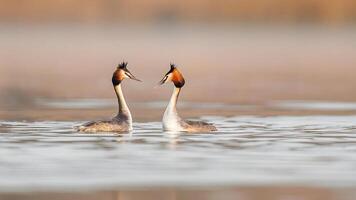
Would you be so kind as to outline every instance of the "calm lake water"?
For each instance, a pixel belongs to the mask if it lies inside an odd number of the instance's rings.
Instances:
[[[192,186],[223,187],[247,185],[261,185],[265,186],[282,185],[297,185],[323,187],[352,187],[356,185],[356,116],[279,116],[263,117],[253,116],[221,117],[201,117],[217,125],[219,132],[206,134],[168,133],[161,132],[161,122],[134,123],[134,131],[130,134],[80,134],[73,131],[72,127],[83,122],[75,121],[45,121],[37,122],[15,121],[0,121],[0,192],[19,191],[84,189],[92,188],[147,187],[157,186],[188,187]]]

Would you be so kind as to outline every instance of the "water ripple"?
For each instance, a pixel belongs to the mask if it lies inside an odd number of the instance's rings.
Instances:
[[[352,185],[356,184],[356,116],[318,116],[298,117],[294,116],[260,117],[248,116],[224,118],[226,117],[202,117],[213,122],[218,126],[219,132],[204,134],[169,134],[161,131],[161,123],[157,122],[141,123],[134,123],[135,131],[130,134],[85,134],[73,132],[72,127],[82,122],[60,122],[56,121],[28,122],[0,121],[0,190],[14,190],[43,188],[104,187],[130,186],[205,185],[272,184],[301,184],[339,186]]]

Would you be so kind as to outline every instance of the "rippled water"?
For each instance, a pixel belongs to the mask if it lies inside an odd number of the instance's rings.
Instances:
[[[82,122],[61,122],[55,121],[33,122],[20,122],[2,121],[0,129],[0,190],[8,191],[31,190],[38,188],[45,189],[68,189],[85,187],[108,188],[138,186],[190,186],[270,185],[281,184],[328,186],[351,186],[356,184],[356,116],[314,116],[302,117],[290,116],[262,117],[246,116],[244,117],[207,117],[203,118],[216,124],[220,132],[205,134],[175,134],[162,132],[160,122],[138,123],[133,124],[135,131],[130,134],[121,135],[109,134],[80,134],[72,131],[72,127]]]

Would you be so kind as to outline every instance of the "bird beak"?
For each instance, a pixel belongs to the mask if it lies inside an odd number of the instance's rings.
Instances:
[[[163,85],[166,81],[168,77],[166,76],[164,76],[162,80],[157,84],[159,85]]]
[[[132,76],[131,72],[127,72],[128,77],[133,80],[135,80],[141,82],[143,82],[141,80],[137,78],[133,75]]]
[[[131,79],[134,80],[141,82],[143,82],[141,80],[136,78],[137,77],[132,76]]]

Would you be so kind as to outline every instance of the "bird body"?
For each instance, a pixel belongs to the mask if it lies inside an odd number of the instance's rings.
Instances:
[[[83,132],[128,132],[132,130],[132,118],[131,114],[124,97],[121,86],[122,82],[125,78],[129,78],[134,80],[141,81],[136,78],[128,71],[127,67],[127,63],[123,62],[118,66],[116,70],[113,74],[112,81],[114,88],[118,101],[118,113],[115,117],[110,120],[104,120],[88,122],[82,125],[74,128],[78,131]]]
[[[185,83],[185,80],[183,76],[173,64],[171,64],[171,68],[167,74],[163,78],[160,82],[161,85],[169,81],[173,82],[175,86],[171,97],[163,116],[162,122],[163,126],[163,130],[167,131],[190,132],[208,132],[217,130],[215,126],[209,123],[201,121],[189,121],[181,119],[178,114],[176,106],[180,92]]]

